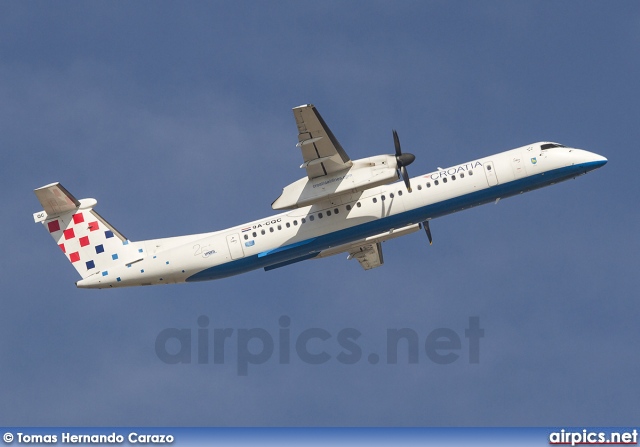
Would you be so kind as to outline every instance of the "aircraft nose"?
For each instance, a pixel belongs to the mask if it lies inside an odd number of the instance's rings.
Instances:
[[[593,153],[592,154],[592,158],[591,163],[597,168],[604,166],[608,161],[608,159],[600,155]]]
[[[583,151],[579,151],[580,157],[582,160],[580,164],[583,166],[587,167],[589,171],[592,170],[597,169],[603,166],[608,162],[607,158],[595,153],[587,151],[581,150]]]

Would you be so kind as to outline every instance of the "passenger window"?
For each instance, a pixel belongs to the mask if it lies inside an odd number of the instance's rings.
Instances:
[[[277,229],[279,230],[283,230],[282,229],[281,225],[278,225]],[[287,224],[288,226],[288,223]]]
[[[357,202],[357,207],[361,207],[361,203],[359,202]]]
[[[301,218],[301,224],[302,224],[306,223],[306,219],[305,218]]]
[[[274,228],[272,227],[269,228],[269,229],[272,234],[274,232]]]
[[[309,215],[309,219],[310,221],[314,221],[315,218],[314,215]]]
[[[331,211],[330,210],[326,210],[328,211],[326,212],[328,217],[331,216]]]
[[[264,229],[262,229],[261,232],[262,235],[265,235],[266,233]]]
[[[492,167],[491,165],[488,165],[487,168],[488,171],[491,171]]]
[[[255,239],[257,237],[257,233],[255,232],[253,232],[252,235]]]
[[[318,216],[321,220],[323,217],[323,213],[318,213]]]
[[[394,194],[392,193],[390,193],[390,198],[394,199],[392,198],[394,198]]]
[[[471,170],[470,169],[468,173],[471,177],[473,175],[473,171]]]
[[[244,236],[245,241],[246,240],[248,240],[248,236],[246,233]]]
[[[350,211],[352,207],[351,206],[349,203],[348,205],[346,205],[347,212],[348,211]]]
[[[294,220],[293,222],[294,226],[297,226],[298,224],[297,220]]]
[[[452,181],[455,181],[456,180],[456,176],[454,175],[452,175]]]
[[[403,192],[402,194],[402,190],[399,190],[398,193],[399,196],[402,196]],[[420,187],[419,188],[420,190]]]
[[[460,173],[460,178],[464,178],[464,173]]]
[[[445,177],[441,180],[443,180],[443,183],[447,183],[448,180],[447,177]]]
[[[426,185],[428,189],[429,188],[431,187],[431,183],[429,182],[428,181]]]
[[[439,185],[439,181],[437,180],[435,180],[434,183],[434,185],[437,185],[435,186]]]
[[[382,202],[383,201],[387,198],[383,195],[381,197]]]
[[[287,222],[286,225],[287,228],[291,228],[289,227],[291,226],[289,222]]]
[[[373,203],[377,203],[377,198],[374,197],[373,199]]]
[[[335,208],[334,211],[335,214],[338,214],[339,213],[339,209],[337,208]]]

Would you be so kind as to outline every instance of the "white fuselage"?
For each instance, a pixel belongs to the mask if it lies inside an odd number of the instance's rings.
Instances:
[[[110,268],[107,276],[94,275],[77,282],[77,287],[96,288],[175,283],[223,278],[260,268],[270,269],[329,253],[337,247],[373,236],[398,230],[441,216],[573,178],[604,165],[607,159],[596,154],[575,148],[559,147],[542,150],[540,142],[419,176],[411,179],[412,192],[408,192],[403,182],[398,182],[351,194],[347,193],[312,205],[285,212],[217,232],[136,242],[130,242],[140,253],[140,260]]]

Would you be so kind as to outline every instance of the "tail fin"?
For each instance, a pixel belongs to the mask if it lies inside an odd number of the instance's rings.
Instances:
[[[98,202],[94,199],[86,199],[78,200],[59,183],[54,183],[38,188],[34,192],[45,210],[34,214],[34,222],[41,222],[83,279],[96,274],[107,274],[108,268],[118,265],[134,262],[136,257],[142,258],[142,249],[137,248],[93,209]]]

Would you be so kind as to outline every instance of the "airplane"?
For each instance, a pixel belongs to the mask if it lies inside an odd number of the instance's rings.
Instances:
[[[433,240],[429,223],[432,219],[510,197],[581,176],[606,164],[608,159],[597,154],[551,142],[539,142],[410,178],[406,170],[416,157],[402,151],[397,131],[392,131],[395,153],[351,160],[314,106],[309,104],[292,108],[299,134],[297,146],[301,152],[306,176],[286,186],[271,207],[285,212],[222,230],[206,233],[132,242],[95,211],[96,199],[77,199],[58,182],[34,190],[44,210],[34,214],[34,222],[41,222],[82,278],[75,283],[78,288],[107,288],[191,282],[220,279],[262,268],[267,271],[302,261],[346,253],[348,259],[356,259],[366,271],[383,265],[382,242],[424,229],[430,244]]]

